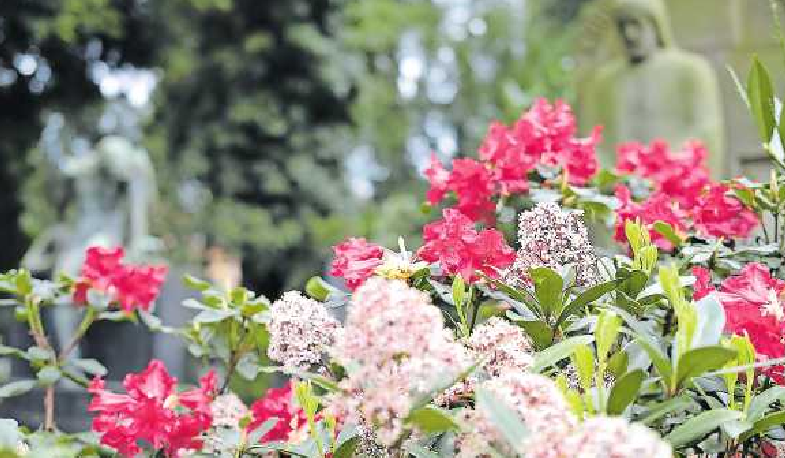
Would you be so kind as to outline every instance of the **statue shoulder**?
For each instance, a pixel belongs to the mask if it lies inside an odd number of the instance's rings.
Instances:
[[[614,59],[598,67],[592,73],[588,79],[589,85],[593,87],[604,87],[612,84],[620,78],[620,76],[624,74],[626,65],[624,59]]]
[[[673,71],[678,71],[684,75],[690,75],[695,78],[714,81],[716,80],[716,73],[709,60],[702,55],[676,48],[672,48],[662,53],[660,60],[661,64],[671,67]]]

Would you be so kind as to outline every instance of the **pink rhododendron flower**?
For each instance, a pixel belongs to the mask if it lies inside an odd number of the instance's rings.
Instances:
[[[697,201],[696,205],[693,211],[693,217],[696,230],[701,236],[733,238],[747,238],[758,225],[759,221],[754,212],[747,208],[737,199],[729,194],[730,188],[721,184],[713,184],[708,187]]]
[[[614,236],[615,240],[621,243],[626,243],[625,223],[628,219],[634,221],[639,220],[648,229],[652,242],[660,248],[667,251],[673,249],[672,243],[662,235],[653,229],[655,222],[660,221],[670,224],[677,233],[686,231],[689,227],[688,214],[680,208],[678,203],[665,194],[655,193],[642,203],[633,202],[629,189],[622,185],[618,185],[615,190],[615,194],[621,205],[616,210],[616,219]]]
[[[772,278],[767,267],[758,263],[747,263],[738,275],[729,277],[722,282],[719,296],[726,313],[726,331],[740,335],[748,334],[757,354],[769,358],[779,358],[785,356],[785,307],[783,306],[782,295],[785,288],[785,281]],[[770,367],[763,371],[775,377],[779,383],[785,383],[782,375],[783,367]]]
[[[479,156],[482,160],[487,161],[493,166],[494,180],[498,186],[499,194],[506,195],[528,191],[528,185],[526,176],[529,171],[533,170],[537,162],[537,158],[525,152],[524,145],[513,136],[508,127],[498,121],[492,123],[485,138],[478,151]]]
[[[449,190],[448,186],[450,177],[450,172],[445,169],[437,157],[435,153],[432,153],[429,167],[423,172],[430,184],[430,189],[427,191],[426,196],[427,201],[432,205],[438,204]]]
[[[253,414],[253,419],[248,427],[248,431],[253,431],[270,419],[277,419],[275,425],[261,437],[260,443],[279,441],[287,441],[291,433],[301,428],[307,421],[304,411],[294,403],[293,394],[293,384],[290,380],[283,388],[269,388],[264,397],[254,402],[251,407]]]
[[[699,142],[686,142],[681,150],[675,153],[671,152],[668,143],[662,140],[655,140],[648,147],[638,142],[623,143],[617,147],[617,157],[616,172],[622,174],[633,174],[651,180],[656,192],[667,195],[679,202],[682,209],[689,210],[694,206],[704,187],[710,183],[709,171],[705,163],[707,152],[704,146]]]
[[[366,280],[373,275],[376,268],[382,264],[382,259],[384,254],[384,250],[381,246],[370,243],[365,238],[350,238],[343,242],[333,247],[334,254],[334,258],[331,266],[330,275],[343,278],[348,288],[354,290],[358,287]]]
[[[711,282],[711,271],[702,267],[696,266],[692,268],[692,274],[696,277],[696,281],[693,287],[694,292],[693,299],[697,301],[703,298],[715,290],[715,289]]]
[[[216,375],[212,370],[200,380],[200,387],[181,393],[176,393],[177,379],[169,375],[161,360],[153,360],[142,373],[126,375],[124,384],[127,394],[118,394],[107,391],[103,380],[97,377],[91,382],[88,391],[94,395],[87,410],[98,413],[93,420],[92,429],[101,435],[101,443],[117,450],[126,457],[133,457],[141,453],[140,443],[147,443],[157,450],[164,450],[168,457],[179,457],[182,450],[197,449],[201,446],[200,434],[211,426],[210,404],[216,392]]]
[[[419,249],[418,256],[422,259],[429,262],[439,262],[445,274],[452,275],[459,274],[469,282],[474,282],[479,278],[476,272],[480,271],[491,277],[498,277],[497,269],[502,269],[511,265],[515,258],[515,251],[505,243],[502,233],[494,229],[485,229],[478,232],[470,219],[459,211],[454,209],[445,209],[443,213],[443,219],[436,221],[425,226],[424,231],[424,245]]]
[[[474,221],[491,219],[496,205],[491,200],[494,190],[491,170],[483,164],[473,159],[465,158],[454,160],[452,173],[449,182],[449,187],[455,192],[458,199],[457,209]]]
[[[95,246],[87,249],[85,262],[82,267],[80,276],[77,280],[74,293],[74,303],[83,304],[87,302],[88,290],[93,289],[108,294],[113,302],[117,302],[124,311],[131,312],[138,308],[147,311],[151,308],[159,293],[168,269],[164,266],[132,266],[123,264],[124,251],[122,247],[108,248]]]

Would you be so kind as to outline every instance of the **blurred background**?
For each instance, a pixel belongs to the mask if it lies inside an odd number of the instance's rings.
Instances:
[[[395,248],[398,235],[417,247],[421,224],[434,217],[423,210],[425,183],[421,175],[433,150],[443,160],[462,155],[473,156],[491,120],[513,121],[536,97],[563,98],[583,113],[586,90],[601,67],[625,55],[608,0],[3,0],[0,4],[0,241],[0,270],[25,265],[46,277],[59,269],[74,272],[81,261],[78,254],[90,243],[125,244],[132,259],[165,261],[173,271],[157,313],[174,322],[185,320],[176,310],[185,292],[177,286],[180,273],[190,272],[226,286],[242,284],[274,300],[285,289],[302,288],[308,277],[325,272],[331,246],[352,234]],[[781,84],[785,70],[774,32],[770,0],[666,0],[667,16],[678,46],[709,64],[717,83],[724,152],[722,175],[765,174],[765,158],[727,67],[745,76],[752,52],[758,52]],[[128,363],[134,370],[163,347],[134,340],[143,356]],[[10,317],[4,317],[4,335],[9,336]],[[101,331],[116,336],[117,328]]]

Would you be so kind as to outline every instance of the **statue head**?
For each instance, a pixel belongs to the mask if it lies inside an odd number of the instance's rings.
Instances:
[[[671,29],[665,7],[661,0],[616,0],[614,15],[618,30],[629,59],[632,64],[638,64],[644,61],[658,50],[672,45]]]

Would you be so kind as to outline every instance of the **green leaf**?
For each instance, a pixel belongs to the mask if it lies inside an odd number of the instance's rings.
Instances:
[[[405,451],[412,455],[416,458],[439,458],[438,454],[432,451],[426,449],[418,445],[411,442],[407,442],[404,446]]]
[[[555,325],[558,326],[568,318],[582,310],[589,304],[596,301],[606,294],[616,289],[621,282],[621,280],[616,279],[596,285],[587,289],[579,295],[564,308]]]
[[[741,419],[743,415],[741,412],[724,409],[706,411],[685,421],[665,437],[672,445],[675,448],[681,447],[704,437],[719,428],[722,424],[727,422]]]
[[[333,288],[327,284],[328,283],[318,276],[314,276],[309,279],[306,284],[306,293],[312,298],[318,301],[326,301],[330,294]]]
[[[690,350],[682,354],[678,364],[678,374],[676,380],[676,386],[680,386],[686,381],[694,377],[699,377],[707,372],[719,369],[737,356],[736,350],[720,346],[710,346],[708,347],[702,347]]]
[[[104,376],[107,374],[107,370],[105,366],[101,364],[98,360],[90,358],[81,358],[79,359],[74,359],[72,362],[74,365],[86,373],[92,375]]]
[[[752,65],[747,82],[747,94],[750,104],[750,108],[755,122],[758,127],[761,138],[764,144],[768,144],[771,140],[776,124],[774,98],[771,79],[766,68],[760,61],[757,55],[754,55]]]
[[[781,401],[785,401],[785,387],[781,386],[775,386],[753,397],[747,413],[747,417],[749,420],[756,421],[763,417],[764,413],[769,409],[774,402]]]
[[[636,370],[625,374],[621,377],[617,379],[612,388],[609,397],[607,407],[607,413],[611,415],[621,415],[627,407],[636,399],[645,377],[645,373],[641,370]]]
[[[629,362],[629,356],[626,351],[619,351],[611,356],[608,361],[607,367],[607,371],[612,374],[617,378],[626,373]]]
[[[536,354],[534,359],[534,363],[531,369],[532,372],[539,372],[563,359],[570,357],[578,346],[591,344],[595,338],[590,335],[581,335],[568,338]]]
[[[672,371],[670,359],[652,342],[647,338],[636,333],[637,338],[636,341],[647,354],[652,361],[658,373],[666,383],[668,385],[670,385],[670,381],[672,377]]]
[[[518,453],[522,453],[521,447],[523,439],[529,434],[522,420],[514,410],[502,402],[490,391],[483,387],[479,387],[476,392],[476,400],[477,408],[487,414],[491,422],[495,425],[512,448]]]
[[[51,359],[54,355],[52,351],[39,347],[36,346],[28,348],[27,354],[30,360],[41,361],[47,360]]]
[[[411,412],[408,416],[406,421],[428,435],[446,432],[447,431],[457,431],[459,427],[448,412],[442,410],[432,406],[426,406]]]
[[[526,321],[528,320],[521,320],[515,322],[524,329],[527,335],[531,338],[536,349],[541,350],[546,348],[552,343],[553,337],[553,331],[544,321],[536,320]]]
[[[689,397],[683,396],[679,396],[656,404],[643,415],[640,417],[639,421],[645,424],[651,424],[667,414],[674,412],[684,411],[688,409],[693,405],[693,401]]]
[[[353,437],[343,442],[333,453],[333,458],[349,458],[353,457],[357,446],[359,443],[359,437]]]
[[[0,419],[0,450],[16,450],[18,445],[22,438],[18,428],[19,427],[18,422],[12,419],[4,419]]]
[[[183,276],[183,283],[189,288],[199,291],[204,291],[209,290],[211,286],[209,282],[199,279],[191,275],[187,274]]]
[[[673,227],[673,226],[663,221],[658,220],[654,224],[653,229],[672,243],[675,248],[677,248],[681,245],[683,241],[676,232]]]
[[[606,360],[609,352],[611,348],[616,341],[622,324],[622,319],[612,311],[606,309],[602,310],[598,318],[594,333],[597,347],[597,359],[603,364]]]
[[[464,302],[466,292],[465,283],[460,275],[456,275],[453,280],[452,287],[452,295],[454,306],[457,308],[461,308]]]
[[[61,372],[57,367],[51,366],[46,366],[37,372],[37,377],[39,382],[45,386],[51,385],[58,381],[61,377]]]
[[[562,277],[552,269],[546,268],[535,268],[530,270],[530,274],[535,286],[535,295],[540,305],[545,316],[549,317],[562,312],[562,291],[564,286]]]
[[[213,323],[222,321],[228,319],[236,314],[231,310],[226,310],[212,309],[210,310],[205,310],[196,315],[193,320],[196,323]]]
[[[595,368],[594,363],[594,354],[591,348],[587,345],[581,345],[576,347],[572,357],[572,361],[577,371],[581,385],[584,391],[589,391],[593,385],[592,381]]]
[[[31,380],[22,380],[9,383],[1,387],[0,388],[0,398],[5,398],[9,397],[22,395],[36,386],[36,382]]]
[[[739,438],[740,441],[744,441],[758,434],[763,434],[773,427],[785,424],[785,412],[780,411],[770,414],[754,422],[753,427],[742,434]]]

